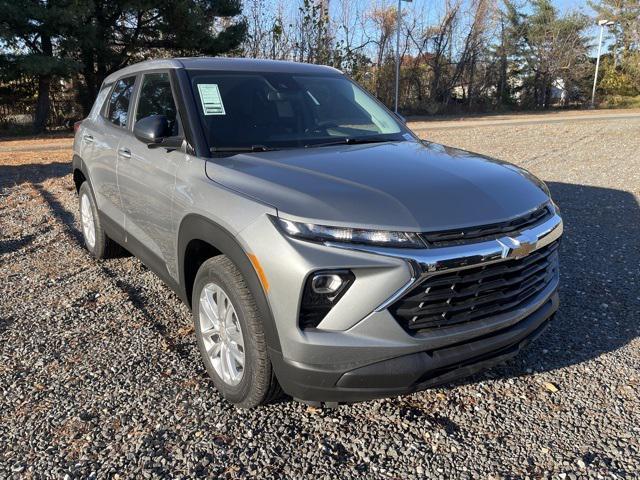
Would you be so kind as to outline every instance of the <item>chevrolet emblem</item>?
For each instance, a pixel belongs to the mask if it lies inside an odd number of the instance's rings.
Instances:
[[[524,235],[522,235],[517,238],[505,237],[498,240],[498,242],[503,246],[502,258],[521,258],[527,256],[536,249],[537,243],[537,238],[528,237]]]

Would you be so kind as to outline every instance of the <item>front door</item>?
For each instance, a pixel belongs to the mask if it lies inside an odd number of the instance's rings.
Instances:
[[[177,165],[185,156],[181,150],[168,150],[164,148],[152,148],[135,138],[131,130],[119,143],[118,180],[122,200],[127,217],[126,224],[128,238],[127,243],[134,241],[138,243],[137,247],[145,250],[139,254],[152,267],[159,269],[177,279],[178,275],[175,270],[176,242],[176,227],[173,215],[174,191]],[[165,70],[142,74],[132,121],[134,122],[151,115],[166,115],[175,135],[182,134],[169,75]]]

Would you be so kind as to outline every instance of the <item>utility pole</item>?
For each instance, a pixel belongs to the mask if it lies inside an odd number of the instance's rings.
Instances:
[[[597,23],[600,27],[599,39],[597,55],[596,66],[592,91],[591,108],[595,108],[595,97],[598,75],[602,43],[604,27],[608,27],[614,25],[615,22],[606,20],[601,20]]]
[[[400,39],[401,27],[402,23],[401,16],[402,1],[405,1],[409,3],[413,0],[398,0],[397,16],[396,49],[396,64],[395,87],[395,107],[394,112],[398,115],[399,94],[400,72]]]

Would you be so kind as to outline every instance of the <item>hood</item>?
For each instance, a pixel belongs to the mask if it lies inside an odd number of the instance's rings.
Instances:
[[[549,199],[543,184],[527,172],[512,165],[476,154],[431,143],[403,142],[296,149],[234,155],[229,157],[210,159],[206,164],[207,176],[212,180],[276,208],[282,217],[328,225],[407,231],[433,231],[495,223],[519,216],[541,205]]]

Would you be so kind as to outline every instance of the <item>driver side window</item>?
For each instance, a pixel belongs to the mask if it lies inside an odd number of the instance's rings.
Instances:
[[[169,126],[174,136],[179,134],[179,130],[176,105],[172,94],[171,85],[168,72],[152,73],[144,74],[142,80],[139,98],[135,119],[136,122],[141,119],[153,115],[165,115],[168,120]]]

